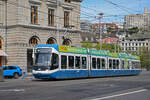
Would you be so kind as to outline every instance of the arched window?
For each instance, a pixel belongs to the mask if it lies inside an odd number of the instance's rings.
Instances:
[[[47,44],[56,44],[56,39],[52,37],[48,39],[46,43]]]
[[[68,46],[72,44],[72,41],[71,40],[66,38],[65,40],[64,38],[63,45],[67,45]]]
[[[0,50],[2,50],[2,46],[4,44],[2,42],[2,38],[0,38]]]
[[[30,38],[29,43],[29,44],[33,45],[37,45],[38,43],[38,39],[39,41],[38,37],[34,36]]]

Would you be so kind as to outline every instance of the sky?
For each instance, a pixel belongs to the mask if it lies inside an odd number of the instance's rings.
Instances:
[[[91,22],[97,22],[96,18],[98,17],[98,13],[104,13],[102,20],[104,22],[119,22],[123,21],[124,15],[135,14],[143,14],[144,12],[144,7],[147,7],[150,11],[150,0],[83,0],[81,4],[81,20],[89,20]],[[108,2],[109,1],[111,2]]]

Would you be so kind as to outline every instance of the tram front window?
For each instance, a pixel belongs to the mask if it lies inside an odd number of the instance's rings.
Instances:
[[[52,49],[50,48],[37,48],[36,50],[35,57],[34,70],[43,71],[48,70],[52,70],[57,69],[59,65],[58,66],[59,59],[58,55],[54,53],[52,53]]]
[[[46,70],[50,69],[51,63],[51,55],[53,54],[49,53],[36,53],[36,57],[34,66],[34,70]]]

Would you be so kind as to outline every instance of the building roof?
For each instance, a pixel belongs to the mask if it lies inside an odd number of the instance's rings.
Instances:
[[[150,39],[150,34],[144,34],[140,33],[142,34],[134,34],[127,38],[126,39],[130,40],[130,39],[134,40],[132,39]]]
[[[103,43],[111,43],[109,44],[113,43],[116,43],[120,40],[117,38],[105,38],[104,40],[103,38]]]

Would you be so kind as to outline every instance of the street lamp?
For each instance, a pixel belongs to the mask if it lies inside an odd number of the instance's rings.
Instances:
[[[102,49],[102,42],[101,37],[102,39],[101,34],[101,30],[100,26],[101,20],[102,19],[104,14],[102,13],[97,14],[99,15],[99,19],[98,17],[99,21],[99,34],[100,38],[99,38],[100,50]]]

